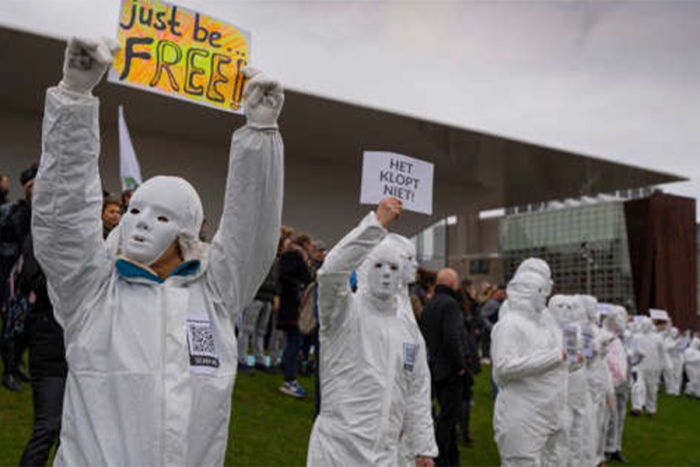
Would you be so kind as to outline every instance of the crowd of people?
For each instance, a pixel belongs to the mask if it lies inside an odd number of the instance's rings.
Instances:
[[[459,442],[473,444],[469,427],[474,379],[488,363],[492,371],[495,439],[503,465],[594,465],[622,461],[622,433],[630,397],[633,415],[655,414],[660,380],[669,395],[679,396],[686,374],[685,394],[700,398],[700,339],[672,327],[668,314],[654,309],[650,317],[629,316],[623,307],[598,303],[594,297],[553,295],[550,266],[539,258],[524,261],[507,286],[476,285],[449,267],[436,272],[419,268],[414,243],[388,229],[402,215],[402,201],[387,197],[327,253],[325,242],[281,224],[283,148],[277,122],[285,97],[279,84],[253,69],[246,69],[247,124],[233,134],[222,219],[212,240],[207,239],[203,209],[196,190],[182,178],[158,176],[116,197],[103,191],[98,174],[99,139],[98,100],[91,93],[113,59],[115,45],[109,40],[72,39],[67,48],[63,80],[47,92],[41,164],[21,172],[22,198],[9,203],[10,179],[0,174],[0,243],[3,387],[14,392],[31,382],[35,424],[19,465],[45,465],[60,436],[55,465],[222,465],[226,448],[232,389],[237,374],[280,373],[280,393],[297,399],[309,396],[296,375],[315,374],[316,413],[307,456],[307,465],[460,465]],[[28,348],[29,369],[21,363]]]
[[[697,351],[700,341],[697,334],[691,340],[690,331],[681,339],[677,328],[672,327],[667,312],[651,309],[651,316],[632,316],[621,306],[600,303],[590,295],[555,295],[546,302],[552,291],[551,271],[545,261],[529,258],[520,265],[507,288],[507,298],[500,310],[500,320],[493,328],[492,343],[493,378],[498,389],[494,419],[495,438],[503,465],[582,465],[597,466],[612,462],[627,463],[622,453],[622,435],[630,397],[633,416],[639,416],[644,412],[653,418],[656,414],[658,389],[661,378],[669,395],[679,396],[684,364],[687,377],[686,393],[695,397]]]

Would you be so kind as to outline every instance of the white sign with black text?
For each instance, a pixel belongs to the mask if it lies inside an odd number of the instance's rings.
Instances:
[[[431,215],[432,211],[433,187],[433,173],[434,165],[428,162],[395,153],[380,151],[365,151],[363,155],[363,163],[361,193],[360,204],[378,204],[381,199],[392,196],[402,200],[404,209]]]

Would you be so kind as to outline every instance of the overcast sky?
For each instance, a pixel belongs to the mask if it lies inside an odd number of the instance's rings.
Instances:
[[[223,19],[252,32],[252,62],[293,89],[462,127],[484,131],[688,177],[692,181],[663,187],[668,192],[697,197],[700,193],[700,165],[697,154],[700,142],[700,1],[612,1],[467,2],[279,1],[181,0],[177,3]],[[120,0],[0,0],[0,24],[53,36],[115,34]]]

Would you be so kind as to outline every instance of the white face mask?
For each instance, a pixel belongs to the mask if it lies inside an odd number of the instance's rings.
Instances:
[[[415,258],[415,255],[407,254],[403,256],[401,276],[402,282],[403,284],[407,285],[415,282],[416,275],[418,268],[418,263]]]
[[[547,296],[544,292],[539,292],[532,295],[532,302],[535,312],[541,312],[546,308]]]
[[[176,208],[168,202],[167,193],[158,193],[155,197],[151,190],[137,190],[131,200],[128,211],[123,217],[121,223],[122,252],[127,257],[142,264],[149,266],[156,262],[168,248],[177,238],[180,231],[180,223]]]
[[[380,260],[375,260],[369,264],[369,269],[367,275],[367,288],[371,295],[382,300],[386,300],[397,293],[400,277],[400,273],[398,264]]]
[[[550,299],[549,303],[549,307],[557,321],[562,327],[568,323],[570,319],[570,310],[567,302],[564,297],[560,296],[555,296]]]

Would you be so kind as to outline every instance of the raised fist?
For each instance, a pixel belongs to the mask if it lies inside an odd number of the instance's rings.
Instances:
[[[388,228],[389,223],[401,216],[402,210],[402,202],[400,199],[393,197],[388,197],[381,200],[376,211],[376,216],[378,220],[384,228]]]
[[[241,71],[248,80],[244,90],[244,96],[246,100],[246,105],[245,109],[248,125],[255,128],[277,128],[277,120],[280,114],[284,101],[284,94],[282,86],[279,82],[266,77],[263,73],[252,67],[248,66]]]
[[[83,94],[90,94],[92,90],[100,81],[114,59],[114,54],[119,50],[120,46],[116,40],[108,38],[80,38],[74,37],[69,40],[65,54],[63,70],[63,78],[59,84],[60,88],[70,91]]]

